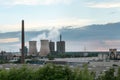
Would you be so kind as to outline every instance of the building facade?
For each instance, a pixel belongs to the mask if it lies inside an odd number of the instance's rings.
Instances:
[[[24,50],[24,56],[27,56],[28,54],[28,49],[25,45]],[[22,49],[20,49],[20,53],[22,53]]]
[[[65,41],[62,41],[62,35],[60,33],[60,41],[58,41],[56,47],[57,45],[57,53],[65,53]]]
[[[65,41],[58,41],[57,44],[57,52],[60,53],[65,53]]]
[[[55,51],[55,43],[51,41],[50,40],[49,45],[50,53],[54,53]]]

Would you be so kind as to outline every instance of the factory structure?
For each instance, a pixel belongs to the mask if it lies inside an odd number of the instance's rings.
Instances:
[[[108,61],[111,60],[120,60],[120,54],[117,50],[116,48],[112,49],[109,49],[109,52],[107,54],[103,54],[102,52],[102,54],[98,54],[99,61],[100,60]]]
[[[50,53],[54,53],[55,51],[55,42],[52,42],[50,39],[49,45]]]
[[[59,53],[65,53],[65,41],[62,41],[62,35],[60,35],[60,41],[57,41],[56,46],[56,52],[55,49],[55,42],[54,42],[47,40],[40,40],[41,44],[40,50],[38,53],[37,48],[37,41],[29,41],[29,53],[27,47],[25,45],[25,35],[24,24],[24,20],[22,20],[22,24],[21,37],[21,47],[20,51],[21,55],[21,63],[24,63],[24,60],[27,55],[36,56],[46,56],[50,53],[56,53],[54,52]],[[28,53],[30,54],[27,54]]]
[[[62,36],[60,34],[60,41],[57,42],[57,52],[60,53],[65,53],[65,41],[62,41]]]
[[[47,56],[48,57],[47,55],[51,53],[52,54],[53,52],[53,56],[55,54],[60,54],[60,57],[62,53],[62,57],[66,58],[70,58],[67,60],[68,59],[64,60],[67,61],[71,63],[72,59],[73,57],[75,62],[72,62],[73,63],[77,64],[76,63],[80,60],[75,60],[75,58],[79,57],[83,57],[87,58],[87,57],[89,58],[90,56],[90,60],[88,61],[95,61],[94,63],[96,64],[97,61],[99,63],[100,61],[103,62],[101,61],[105,62],[106,60],[106,63],[115,60],[113,61],[117,61],[120,60],[120,51],[118,52],[116,48],[112,49],[109,49],[109,51],[103,52],[86,52],[86,47],[84,52],[66,52],[65,49],[66,45],[65,47],[65,41],[62,40],[62,35],[60,35],[60,40],[56,42],[49,40],[43,39],[45,40],[40,40],[41,45],[38,52],[37,47],[37,41],[29,41],[29,51],[28,49],[25,45],[25,35],[24,24],[24,20],[22,20],[22,23],[21,28],[22,26],[21,35],[21,45],[20,54],[18,53],[19,54],[14,53],[14,54],[10,52],[1,51],[0,54],[0,60],[3,61],[7,61],[12,62],[21,60],[20,61],[21,63],[25,63],[26,62],[25,59],[27,60],[27,57],[30,57],[31,61],[32,59],[34,60],[39,58],[39,57],[43,58]],[[56,62],[54,63],[58,62],[61,63],[61,61],[52,61],[54,62],[52,63]],[[83,62],[86,62],[85,59]],[[62,61],[63,63],[65,62],[63,61]],[[81,64],[82,61],[80,61]],[[41,64],[40,62],[39,64]],[[64,54],[66,55],[63,55]],[[93,58],[95,59],[92,59]],[[48,61],[49,63],[49,60]],[[110,64],[111,66],[111,63]]]
[[[25,40],[24,25],[24,20],[22,20],[22,24],[21,39],[21,50],[20,48],[21,56],[21,63],[24,63],[25,61],[25,57],[28,55],[35,56],[39,56],[44,57],[51,53],[60,54],[64,54],[62,53],[68,54],[66,53],[65,52],[65,41],[62,40],[62,35],[60,35],[60,40],[56,42],[56,43],[50,40],[51,41],[47,40],[40,40],[41,46],[38,52],[37,49],[37,41],[29,41],[29,53],[27,47],[25,45]],[[117,52],[117,49],[109,49],[109,53],[108,51],[107,54],[102,53],[104,52],[98,53],[97,57],[98,55],[99,60],[120,60],[120,53]],[[85,52],[84,56],[89,56],[87,55],[91,52],[87,53]],[[79,55],[75,55],[75,53],[73,54],[76,56],[80,56],[81,55],[79,52]],[[56,51],[55,49],[56,46]],[[27,54],[28,53],[30,54]]]
[[[60,35],[60,41],[57,41],[56,44],[56,52],[55,49],[55,42],[54,42],[50,40],[51,41],[47,40],[40,40],[41,45],[39,53],[37,50],[37,44],[36,46],[37,42],[38,41],[29,41],[29,55],[36,56],[42,56],[40,57],[46,56],[50,53],[59,53],[57,54],[61,53],[65,53],[65,41],[62,41],[62,35]]]
[[[51,41],[47,40],[40,40],[41,46],[39,50],[41,51],[37,51],[37,41],[29,41],[29,52],[28,51],[27,47],[25,45],[25,41],[24,26],[24,20],[22,20],[22,29],[21,34],[22,32],[21,36],[22,34],[21,39],[21,50],[20,48],[21,56],[21,63],[24,63],[24,60],[27,55],[27,53],[29,53],[28,55],[35,56],[39,56],[43,57],[48,55],[50,53],[54,53],[58,54],[65,53],[65,41],[62,40],[62,36],[60,33],[60,40],[56,42],[56,46],[55,45],[55,42],[54,42],[50,40]],[[109,53],[107,54],[102,54],[104,53],[98,54],[99,59],[102,60],[120,60],[120,55],[117,51],[117,49],[109,49]],[[55,47],[57,48],[56,49],[55,51]],[[85,54],[84,54],[85,56],[87,55]],[[88,53],[87,54],[88,56]]]

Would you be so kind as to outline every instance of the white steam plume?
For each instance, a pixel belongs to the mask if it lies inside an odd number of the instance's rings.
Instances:
[[[40,34],[37,36],[31,39],[32,40],[37,41],[37,48],[40,49],[40,40],[45,39],[55,41],[57,40],[60,34],[60,33],[59,29],[55,28],[52,29],[48,31],[50,32],[46,33],[48,32],[42,32],[44,33]]]

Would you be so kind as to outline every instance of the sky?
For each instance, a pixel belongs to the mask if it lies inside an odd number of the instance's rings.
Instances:
[[[83,27],[87,25],[96,24],[104,24],[109,23],[120,22],[120,16],[119,18],[120,10],[120,0],[0,0],[0,33],[11,32],[16,31],[20,31],[21,29],[21,20],[24,19],[25,21],[25,30],[28,31],[37,31],[45,29],[49,29],[50,30],[54,28],[60,29],[61,28],[67,26]],[[13,41],[19,41],[18,38],[5,38],[1,39],[0,38],[0,42],[4,43],[9,42],[11,43]]]
[[[65,26],[78,25],[82,27],[82,26],[92,24],[102,24],[106,23],[119,22],[120,18],[119,16],[120,12],[120,1],[118,0],[0,0],[0,25],[1,27],[0,32],[7,32],[14,31],[18,31],[21,29],[20,26],[21,20],[23,19],[25,20],[26,30],[36,30],[47,29],[51,29],[52,27],[61,28],[61,26]]]

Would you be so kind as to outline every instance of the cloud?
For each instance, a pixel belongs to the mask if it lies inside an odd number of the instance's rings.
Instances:
[[[89,40],[87,41],[66,41],[66,50],[69,51],[84,51],[84,47],[86,47],[86,51],[89,51],[87,52],[92,51],[109,51],[110,48],[118,48],[116,49],[120,50],[119,46],[120,48],[120,40]]]
[[[11,6],[20,5],[45,5],[58,4],[70,4],[72,0],[1,0],[0,3],[2,5],[7,5]]]
[[[87,52],[92,51],[108,51],[109,49],[109,47],[107,47],[103,44],[100,43],[102,42],[95,40],[90,40],[88,41],[66,41],[66,50],[69,51],[85,51],[84,47],[85,48],[86,46],[86,50]]]
[[[48,31],[50,32],[46,33],[48,32],[44,32],[35,37],[32,38],[31,41],[37,41],[37,49],[39,50],[41,45],[40,44],[40,40],[45,39],[55,41],[57,40],[60,34],[59,29],[55,28],[52,29]]]
[[[84,19],[70,18],[65,18],[61,19],[56,19],[52,20],[40,21],[26,21],[25,19],[25,29],[26,31],[37,30],[41,30],[46,29],[51,30],[49,29],[55,28],[59,29],[66,26],[68,26],[81,27],[92,24],[93,22],[93,20],[89,19]],[[18,24],[19,23],[15,24],[9,24],[11,25],[8,24],[0,25],[1,29],[0,30],[2,32],[7,32],[16,31],[20,31],[21,29],[21,22]]]
[[[7,32],[16,31],[20,31],[21,27],[20,24],[2,24],[4,25],[0,25],[1,29],[0,30],[2,32]]]
[[[105,45],[112,46],[120,46],[120,40],[105,40],[104,43]]]
[[[97,3],[91,2],[93,3],[87,3],[87,6],[91,8],[120,8],[120,2],[107,2]]]
[[[53,29],[49,30],[49,32],[44,32],[33,38],[30,40],[36,40],[34,41],[40,42],[41,39],[56,40],[57,40],[60,34],[59,29],[55,28],[51,28]]]
[[[48,34],[48,39],[51,40],[57,40],[60,35],[60,33],[59,29],[54,28],[51,30],[50,31]]]
[[[7,38],[5,39],[0,39],[0,43],[7,43],[18,42],[19,40],[19,38]]]
[[[47,39],[46,33],[45,32],[41,34],[31,39],[31,40],[38,41],[39,43],[40,39]]]
[[[111,48],[118,48],[116,49],[120,50],[119,45],[120,47],[120,40],[97,40],[99,41],[93,40],[95,41],[91,41],[89,45],[89,49],[91,50],[98,51],[107,51]]]

